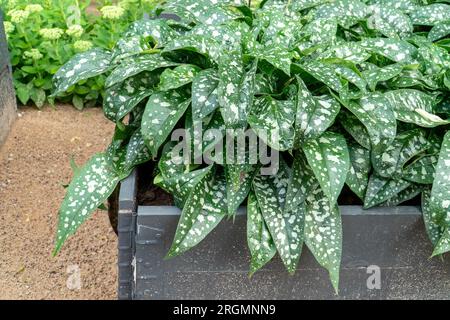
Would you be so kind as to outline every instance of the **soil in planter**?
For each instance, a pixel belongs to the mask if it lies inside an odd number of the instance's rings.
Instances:
[[[138,193],[137,197],[139,205],[152,206],[170,206],[174,205],[174,201],[172,195],[166,192],[153,184],[155,163],[151,162],[140,166],[138,173]],[[350,189],[346,184],[344,187],[338,200],[338,205],[362,205],[363,203]],[[412,199],[401,204],[401,206],[419,206],[421,203],[420,195]]]

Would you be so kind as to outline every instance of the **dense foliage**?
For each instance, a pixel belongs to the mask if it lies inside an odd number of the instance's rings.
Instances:
[[[422,193],[424,221],[437,256],[450,250],[450,138],[448,118],[450,114],[450,6],[443,1],[429,4],[412,0],[339,0],[335,1],[313,0],[267,1],[254,10],[243,2],[200,0],[174,0],[166,3],[160,11],[175,13],[181,20],[141,20],[132,25],[111,51],[96,49],[77,55],[55,75],[56,93],[63,92],[79,81],[101,74],[107,74],[104,110],[106,117],[117,124],[113,140],[106,152],[95,155],[82,169],[77,169],[61,208],[55,253],[92,211],[103,203],[121,180],[139,163],[159,159],[155,183],[174,195],[176,204],[184,209],[168,256],[175,256],[195,246],[226,217],[232,217],[239,206],[246,200],[248,222],[247,235],[251,258],[250,269],[252,273],[261,268],[278,253],[289,272],[295,272],[304,243],[320,264],[328,270],[334,287],[338,288],[342,243],[341,218],[337,200],[345,183],[362,201],[365,207],[397,205]],[[252,129],[272,150],[280,152],[279,170],[271,175],[260,174],[260,164],[223,162],[223,154],[213,154],[211,164],[180,164],[170,155],[176,143],[168,139],[175,128],[184,128],[191,133],[200,122],[203,129],[236,130]],[[217,141],[197,145],[197,151],[206,154]]]
[[[143,12],[150,12],[156,1],[150,0],[145,1],[133,0],[121,1],[118,6],[113,6],[107,1],[96,1],[96,6],[92,5],[90,0],[37,0],[32,3],[25,0],[0,0],[0,7],[4,14],[4,25],[7,36],[13,71],[15,90],[19,101],[24,105],[31,102],[40,108],[47,102],[53,103],[54,99],[50,98],[52,86],[52,77],[61,66],[77,53],[96,47],[111,49],[122,32],[128,27],[131,22],[141,18]],[[75,107],[81,109],[86,105],[90,106],[101,103],[104,89],[104,77],[99,77],[83,81],[70,88],[56,97],[59,101],[72,103]]]

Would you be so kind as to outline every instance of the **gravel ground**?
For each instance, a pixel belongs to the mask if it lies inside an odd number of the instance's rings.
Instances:
[[[109,224],[107,213],[100,211],[96,212],[65,245],[57,257],[51,257],[59,205],[64,196],[63,185],[68,183],[72,175],[69,160],[73,156],[77,164],[82,164],[94,153],[102,150],[107,146],[113,131],[113,124],[104,118],[101,109],[91,109],[80,112],[69,106],[59,106],[55,109],[49,107],[39,111],[33,108],[22,108],[5,144],[0,149],[0,299],[116,299],[116,253],[117,239]],[[79,288],[77,284],[78,274],[80,279]]]

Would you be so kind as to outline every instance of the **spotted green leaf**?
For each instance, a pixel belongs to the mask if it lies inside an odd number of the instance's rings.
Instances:
[[[190,99],[186,95],[182,95],[177,91],[168,91],[166,92],[156,93],[151,96],[148,101],[142,118],[141,129],[142,135],[153,156],[157,156],[159,147],[163,144],[170,134],[180,118],[181,118],[187,109],[190,103]]]
[[[392,106],[397,119],[404,122],[410,123],[414,123],[419,126],[426,127],[434,127],[450,123],[448,120],[444,120],[438,116],[433,114],[433,107],[436,103],[434,98],[421,91],[410,89],[401,89],[386,92],[385,95],[390,102]]]
[[[74,85],[80,81],[88,79],[104,73],[110,70],[111,52],[101,49],[96,48],[86,52],[80,53],[76,55],[57,71],[53,78],[54,89],[53,96],[66,91],[70,86]]]
[[[427,6],[419,6],[409,14],[414,25],[428,25],[432,26],[436,24],[444,21],[449,20],[450,14],[450,5],[445,4],[441,3],[434,3],[436,4],[431,4]]]
[[[236,212],[238,208],[245,199],[249,193],[251,188],[252,182],[254,177],[257,172],[257,168],[251,164],[245,163],[238,159],[235,164],[224,164],[225,171],[225,175],[227,184],[227,205],[228,215],[233,216]]]
[[[272,259],[276,253],[276,247],[259,207],[255,194],[251,192],[248,197],[247,206],[247,243],[251,254],[250,275],[251,275],[260,269]]]
[[[367,38],[360,41],[361,46],[374,53],[378,54],[396,62],[409,62],[413,61],[413,57],[417,54],[417,50],[414,46],[409,43],[405,41],[389,38]]]
[[[287,75],[290,75],[290,68],[291,62],[293,55],[289,50],[283,47],[276,46],[262,47],[262,46],[257,49],[252,50],[250,54],[256,58],[260,60],[264,60],[268,62],[276,68],[282,71]]]
[[[430,203],[431,195],[431,190],[426,189],[422,193],[421,205],[423,218],[426,230],[429,238],[432,244],[436,246],[439,241],[444,233],[445,229],[442,225],[435,222],[439,220],[438,217],[437,212],[433,211],[431,207],[431,201]]]
[[[248,118],[248,122],[257,135],[268,145],[273,148],[280,151],[290,149],[293,147],[294,137],[294,130],[293,126],[294,120],[292,113],[295,109],[293,100],[275,100],[269,96],[265,96],[260,98],[255,99],[253,108]]]
[[[103,105],[103,110],[106,117],[112,121],[116,122],[125,117],[128,113],[132,111],[134,107],[147,97],[155,92],[154,87],[157,82],[157,77],[150,73],[142,73],[141,75],[129,78],[124,81],[106,89]]]
[[[370,137],[372,148],[375,150],[384,150],[394,139],[396,135],[396,127],[397,127],[395,115],[389,100],[385,98],[382,94],[376,93],[372,93],[360,98],[359,103],[351,101],[347,103],[344,103],[345,107],[355,115],[361,122],[365,126]]]
[[[226,212],[225,189],[225,180],[223,175],[214,174],[211,166],[209,169],[193,188],[187,199],[182,211],[175,235],[171,247],[167,253],[167,257],[173,257],[182,253],[192,248],[204,239],[219,223],[224,217]]]
[[[285,164],[281,161],[279,171],[274,175],[257,175],[253,181],[253,189],[255,193],[258,205],[280,256],[289,273],[294,273],[300,257],[303,241],[303,208],[301,205],[293,211],[287,212],[282,211],[284,204],[289,181],[289,174],[288,169]]]
[[[348,42],[346,43],[341,43],[334,45],[329,48],[324,52],[319,55],[319,58],[327,59],[328,58],[336,58],[348,61],[355,63],[360,63],[366,61],[372,55],[358,43],[354,42]]]
[[[329,87],[337,92],[342,92],[343,88],[341,81],[337,74],[335,73],[335,69],[330,65],[318,61],[312,60],[301,65],[297,65],[316,79]]]
[[[410,164],[405,167],[403,171],[403,176],[406,180],[417,183],[422,184],[432,184],[434,179],[435,171],[435,167],[439,158],[435,155],[426,155],[421,157],[414,161]]]
[[[322,136],[314,140],[308,141],[303,147],[307,160],[313,171],[324,193],[328,198],[331,204],[336,203],[338,197],[346,180],[348,169],[349,171],[350,164],[348,148],[344,137],[339,134],[331,132],[325,132]]]
[[[160,78],[160,82],[158,87],[160,91],[167,91],[178,88],[187,84],[191,83],[196,74],[199,72],[199,67],[191,65],[183,65],[175,67],[174,69],[165,69],[162,73]]]
[[[119,181],[127,176],[129,172],[117,172],[109,161],[105,153],[100,153],[93,156],[83,167],[76,171],[74,176],[66,191],[66,194],[59,210],[59,219],[56,237],[56,242],[53,254],[56,255],[60,250],[63,244],[93,212],[98,207],[104,203],[116,187]]]
[[[301,42],[299,45],[300,50],[305,50],[317,45],[328,43],[332,43],[336,38],[337,28],[338,27],[336,18],[318,18],[311,21],[303,27],[302,32],[307,38],[307,41]]]
[[[192,114],[193,120],[200,120],[207,116],[216,110],[219,105],[218,100],[218,94],[217,89],[219,81],[215,70],[211,69],[207,69],[201,71],[194,77],[192,85]]]
[[[331,282],[337,294],[339,283],[339,274],[342,251],[342,229],[341,216],[337,205],[330,206],[328,199],[319,188],[308,195],[306,203],[305,228],[304,232],[305,242],[309,249],[315,257],[319,264],[328,270]]]
[[[369,28],[375,29],[387,37],[397,37],[404,38],[408,36],[412,33],[413,29],[413,25],[410,18],[400,10],[394,8],[389,6],[379,5],[373,5],[369,7],[372,15],[368,20],[368,24]]]
[[[176,38],[168,43],[161,52],[163,53],[167,53],[180,50],[186,51],[190,51],[195,52],[210,58],[215,61],[219,61],[219,57],[221,56],[222,49],[220,43],[211,37],[195,34],[186,34]]]
[[[439,159],[436,168],[436,172],[431,194],[431,210],[435,212],[439,216],[438,220],[439,219],[445,222],[447,226],[450,226],[450,130],[445,134],[444,138],[439,155]]]
[[[390,207],[397,206],[406,201],[410,200],[414,198],[420,194],[426,189],[426,186],[417,184],[411,184],[410,186],[396,194],[380,205]]]
[[[371,171],[370,151],[356,143],[350,143],[348,146],[349,150],[350,162],[350,168],[347,175],[346,183],[349,187],[360,199],[364,199],[365,192],[368,184],[370,169]]]
[[[362,72],[364,79],[366,80],[369,87],[374,92],[378,83],[387,81],[395,77],[400,74],[403,69],[403,64],[399,63],[395,63],[389,65],[382,68],[375,67],[371,69]]]
[[[363,3],[359,1],[355,0],[338,0],[319,6],[315,14],[315,19],[320,18],[337,18],[338,23],[344,27],[349,27],[362,20],[367,16],[368,10],[367,6]]]
[[[105,87],[110,87],[144,71],[152,71],[161,68],[173,66],[177,65],[177,63],[171,62],[166,60],[159,55],[155,54],[147,54],[134,57],[130,57],[123,60],[121,64],[112,71],[106,80]]]
[[[406,189],[412,184],[407,181],[402,179],[398,179],[384,178],[380,176],[375,173],[373,173],[369,179],[369,181],[366,192],[364,200],[364,208],[367,209],[373,207],[382,203],[388,200],[397,194]]]
[[[445,253],[450,251],[450,227],[447,226],[444,230],[441,237],[435,246],[432,256],[441,255]]]
[[[428,39],[433,42],[440,39],[450,35],[450,20],[446,21],[445,21],[435,24],[432,28],[428,34]]]
[[[341,110],[341,111],[337,118],[340,123],[343,127],[353,138],[356,141],[362,146],[370,151],[371,145],[370,137],[367,130],[365,126],[358,119],[358,118],[351,113],[345,110]]]
[[[151,156],[150,152],[145,143],[145,141],[139,129],[132,134],[127,145],[126,150],[124,166],[128,170],[133,168],[139,164],[144,163],[150,160]]]
[[[237,52],[232,52],[223,58],[218,67],[219,76],[218,93],[218,99],[223,119],[228,127],[240,127],[246,124],[246,119],[253,102],[254,89],[257,60],[253,63],[248,71],[244,67],[241,54]]]
[[[430,144],[427,140],[425,131],[418,129],[414,129],[400,133],[384,151],[372,153],[372,163],[376,172],[383,177],[391,177],[394,175],[400,175],[405,164],[414,157],[430,148]]]
[[[340,110],[340,104],[335,99],[330,96],[325,96],[317,97],[312,95],[302,80],[297,76],[298,89],[297,98],[297,110],[295,118],[295,129],[296,139],[300,144],[310,139],[314,139],[320,136],[334,121]]]

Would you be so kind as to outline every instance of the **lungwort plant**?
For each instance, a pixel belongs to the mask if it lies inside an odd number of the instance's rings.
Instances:
[[[289,272],[295,272],[304,243],[320,264],[328,270],[334,287],[338,288],[342,243],[341,218],[337,201],[345,183],[366,207],[396,205],[422,194],[423,215],[427,231],[435,247],[434,256],[450,250],[450,136],[448,132],[450,109],[450,5],[444,1],[428,4],[418,1],[294,0],[283,2],[267,1],[252,9],[244,2],[201,0],[176,0],[165,3],[157,12],[175,13],[181,20],[156,19],[136,21],[110,51],[95,49],[79,54],[58,71],[54,78],[55,94],[62,93],[77,82],[105,73],[107,89],[103,107],[106,117],[116,123],[116,132],[106,152],[94,155],[82,168],[77,168],[60,210],[55,254],[63,243],[95,209],[103,204],[116,187],[138,164],[159,159],[155,183],[172,194],[182,213],[168,257],[178,255],[198,244],[226,217],[232,217],[241,203],[247,206],[247,238],[251,255],[250,272],[255,272],[272,259],[277,252]],[[221,132],[233,129],[235,139],[249,129],[256,133],[272,153],[279,153],[278,171],[262,175],[261,163],[251,163],[249,151],[240,163],[223,161],[224,155],[235,154],[233,149],[210,153],[218,141],[209,139],[206,131],[212,129]],[[193,147],[198,154],[212,153],[212,162],[199,164],[179,162],[171,155],[177,144],[171,140],[171,133],[180,128],[203,136],[203,142]]]

